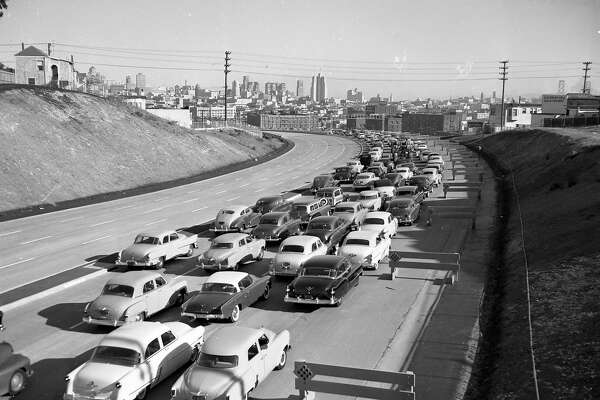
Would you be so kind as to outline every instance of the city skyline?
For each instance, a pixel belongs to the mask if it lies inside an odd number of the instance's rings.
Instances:
[[[600,60],[594,59],[600,52],[600,0],[584,0],[575,2],[533,1],[504,1],[497,4],[481,4],[471,0],[450,4],[440,1],[409,2],[377,1],[375,7],[361,7],[362,3],[335,1],[302,3],[265,1],[257,5],[226,1],[215,4],[184,1],[166,9],[158,3],[134,1],[123,4],[116,1],[70,7],[68,0],[61,0],[51,3],[33,0],[26,2],[11,2],[0,22],[0,61],[12,67],[21,42],[42,47],[45,42],[53,42],[54,55],[67,58],[74,54],[77,69],[82,73],[93,65],[110,80],[124,80],[127,75],[145,74],[148,86],[172,86],[187,81],[208,88],[220,88],[223,84],[222,64],[225,50],[231,50],[232,68],[230,79],[240,81],[245,74],[260,82],[285,82],[288,88],[294,88],[298,79],[308,82],[319,73],[327,78],[328,96],[344,98],[347,90],[358,86],[367,98],[392,93],[396,99],[457,97],[490,93],[499,88],[498,60],[509,59],[509,71],[506,96],[514,96],[557,92],[557,82],[564,79],[566,92],[582,91],[582,61],[592,61],[590,80],[593,94],[598,92]],[[270,23],[256,26],[247,22],[268,16]],[[120,13],[104,13],[105,8],[119,9]],[[269,40],[255,40],[262,36]]]

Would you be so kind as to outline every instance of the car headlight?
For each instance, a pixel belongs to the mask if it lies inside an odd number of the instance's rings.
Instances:
[[[117,255],[116,261],[118,262],[121,261],[122,257],[122,251],[119,251]]]
[[[83,312],[85,316],[86,315],[88,314],[88,311],[90,307],[91,303],[87,303],[85,307]]]
[[[149,261],[150,259],[150,254],[146,254],[144,257],[144,261]]]

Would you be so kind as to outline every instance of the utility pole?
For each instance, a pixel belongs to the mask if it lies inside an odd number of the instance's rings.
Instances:
[[[225,56],[224,73],[225,93],[224,92],[225,110],[225,114],[224,119],[225,123],[225,127],[227,127],[227,87],[228,89],[227,82],[227,76],[229,72],[231,72],[228,68],[232,65],[228,63],[230,60],[229,55],[232,53],[229,51],[225,51]]]
[[[584,66],[584,68],[582,69],[584,72],[584,80],[582,92],[583,93],[585,94],[587,89],[586,90],[587,83],[588,73],[591,68],[590,69],[590,64],[591,66],[592,62],[586,61],[587,62],[583,62]]]
[[[502,89],[501,110],[501,131],[504,127],[504,121],[505,117],[504,112],[504,103],[505,83],[507,79],[508,60],[498,62],[503,65],[499,67],[500,71],[500,76],[502,76],[498,79],[502,81]]]

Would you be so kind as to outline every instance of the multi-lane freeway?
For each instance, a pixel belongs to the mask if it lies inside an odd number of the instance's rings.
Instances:
[[[86,264],[98,271],[75,285],[66,285],[42,297],[25,298],[5,313],[5,321],[9,328],[5,337],[20,352],[31,358],[35,374],[29,387],[20,397],[24,399],[55,399],[64,392],[64,375],[87,359],[91,350],[110,329],[85,325],[80,321],[85,304],[97,296],[107,279],[125,270],[119,269],[105,272],[110,265],[98,261],[100,256],[111,254],[127,246],[138,232],[150,229],[169,229],[193,226],[211,220],[222,206],[229,204],[253,204],[257,198],[301,186],[318,174],[343,164],[358,153],[359,145],[347,139],[333,136],[286,134],[297,145],[289,153],[261,165],[185,186],[99,204],[0,223],[0,293],[18,288],[40,279]],[[383,264],[378,271],[365,271],[357,288],[350,293],[340,308],[305,307],[284,303],[285,281],[275,280],[270,300],[257,303],[242,312],[238,325],[256,327],[264,326],[276,332],[287,328],[291,333],[292,348],[288,360],[303,360],[368,368],[399,369],[410,351],[423,320],[441,287],[434,284],[435,278],[443,277],[445,272],[434,270],[403,270],[403,279],[389,280],[389,272]],[[413,226],[400,228],[394,242],[394,250],[442,252],[457,252],[465,233],[466,225],[449,221],[429,227],[423,221]],[[196,257],[209,246],[206,236],[201,238],[194,256],[167,263],[164,273],[172,279],[185,279],[193,289],[199,287],[207,275],[195,266]],[[283,370],[274,372],[252,395],[257,398],[284,399],[294,393],[291,361]],[[244,266],[243,270],[259,275],[266,274],[274,249],[269,248],[264,260]],[[169,389],[181,370],[149,392],[149,399],[169,398]],[[180,320],[179,309],[170,309],[151,318],[160,321]],[[215,322],[206,325],[208,334],[227,322]],[[432,195],[439,199],[443,194],[439,188]],[[459,192],[453,196],[468,196]]]

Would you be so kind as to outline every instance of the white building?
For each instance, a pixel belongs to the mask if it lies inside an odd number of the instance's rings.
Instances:
[[[74,63],[72,59],[70,61],[53,57],[32,45],[15,54],[16,61],[15,70],[15,83],[43,86],[47,86],[73,90],[77,88],[77,74],[74,68]]]

